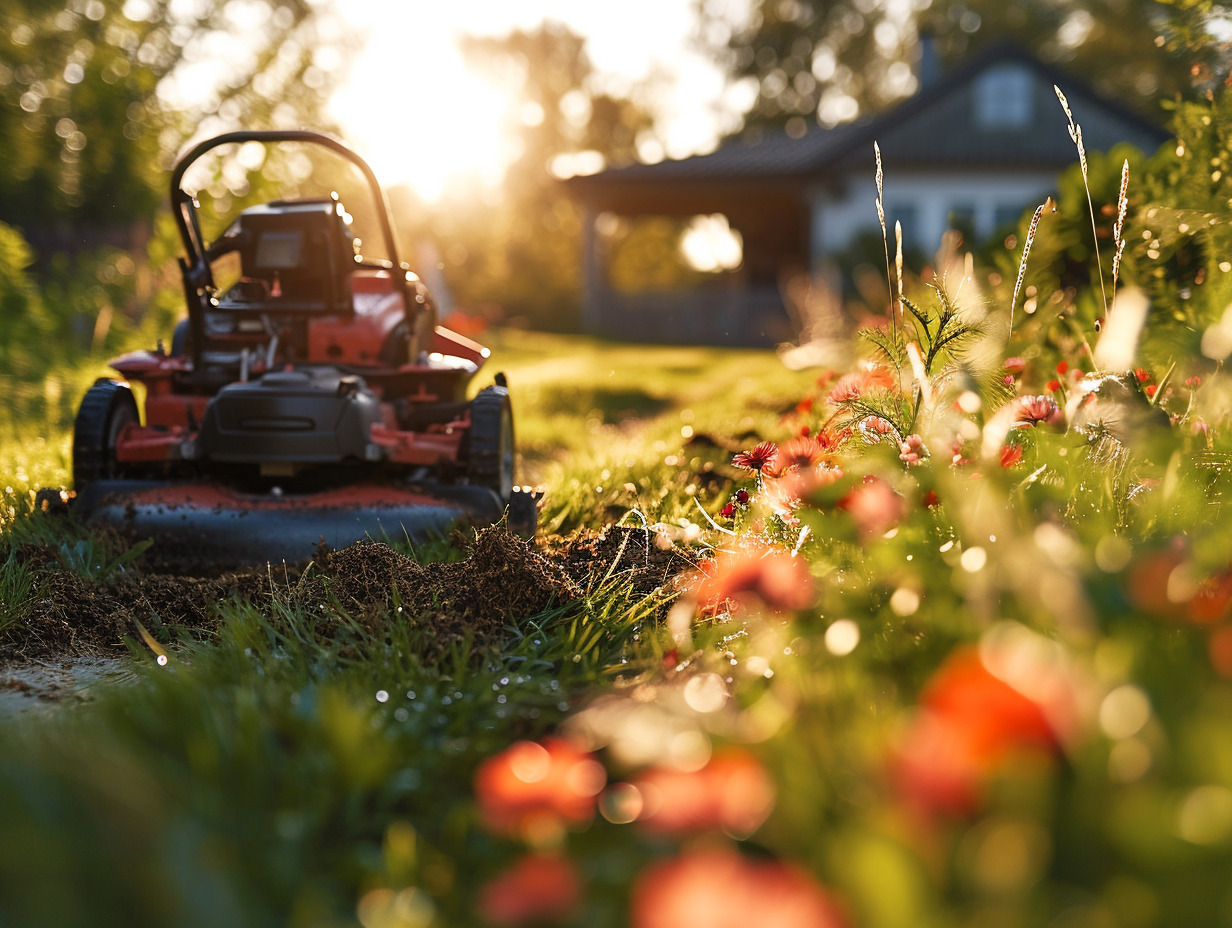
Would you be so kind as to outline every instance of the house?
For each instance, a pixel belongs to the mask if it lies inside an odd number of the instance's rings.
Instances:
[[[565,181],[586,214],[584,326],[593,333],[658,341],[753,345],[779,342],[793,337],[795,327],[779,290],[792,273],[820,274],[863,233],[881,234],[877,215],[874,142],[879,145],[884,165],[884,205],[893,249],[894,222],[901,223],[905,244],[931,254],[948,228],[960,228],[977,238],[985,238],[1055,191],[1057,176],[1078,157],[1053,85],[1064,91],[1088,151],[1105,150],[1125,141],[1150,153],[1169,137],[1167,132],[1116,102],[1099,96],[1084,82],[1043,63],[1016,45],[1000,44],[925,84],[918,93],[885,114],[828,129],[816,127],[796,137],[769,131],[728,141],[713,153],[684,159],[619,167]],[[714,285],[685,293],[621,293],[608,285],[600,228],[614,216],[710,216],[721,213],[741,238],[744,259],[737,271],[715,276]]]

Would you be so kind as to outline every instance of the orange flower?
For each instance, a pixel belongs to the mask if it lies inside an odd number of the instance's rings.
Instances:
[[[554,853],[531,853],[523,856],[511,867],[484,885],[480,893],[478,908],[484,920],[493,926],[518,926],[532,923],[537,924],[568,919],[577,909],[582,897],[582,884],[575,867],[568,859]]]
[[[782,861],[751,861],[730,850],[695,851],[651,866],[640,875],[634,887],[631,902],[631,928],[844,928],[847,922],[836,902],[821,884],[800,867]]]
[[[545,832],[558,830],[566,824],[586,822],[592,818],[598,793],[602,790],[606,777],[603,767],[589,754],[563,739],[550,738],[538,743],[526,741],[516,743],[504,751],[485,760],[476,771],[475,790],[483,821],[490,830],[532,838]]]
[[[812,604],[814,595],[811,575],[805,562],[785,552],[769,548],[747,547],[734,552],[720,552],[712,571],[702,579],[698,591],[698,600],[705,607],[719,609],[727,602],[745,603],[751,599],[757,599],[772,611],[779,612],[803,609]]]
[[[1045,707],[991,673],[974,650],[963,650],[951,656],[936,672],[921,695],[918,712],[905,730],[894,759],[894,770],[900,791],[909,799],[926,809],[964,815],[978,807],[984,780],[1016,752],[1036,750],[1050,753],[1058,747],[1058,736]]]
[[[775,799],[774,784],[760,763],[745,751],[733,748],[716,754],[701,770],[685,772],[671,767],[654,767],[640,776],[634,784],[643,797],[645,810],[638,820],[647,830],[658,833],[677,834],[718,828],[738,838],[746,837],[757,830],[772,810]]]
[[[1139,607],[1162,618],[1204,624],[1213,624],[1227,617],[1232,610],[1232,572],[1225,570],[1205,578],[1200,577],[1192,566],[1181,554],[1174,551],[1165,551],[1147,555],[1136,562],[1130,570],[1128,586],[1130,599]]]

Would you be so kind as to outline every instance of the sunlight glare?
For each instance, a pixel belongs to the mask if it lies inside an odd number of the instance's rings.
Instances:
[[[461,192],[471,195],[500,183],[506,167],[515,154],[505,130],[510,114],[519,112],[519,106],[510,93],[470,71],[453,41],[414,42],[413,54],[408,54],[405,35],[377,26],[362,56],[357,60],[348,83],[331,99],[330,110],[349,140],[372,167],[385,187],[404,184],[422,199],[431,203]],[[430,7],[420,9],[423,16],[431,16]]]

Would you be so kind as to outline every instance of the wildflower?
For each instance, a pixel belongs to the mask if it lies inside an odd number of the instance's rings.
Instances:
[[[606,776],[602,766],[589,754],[563,739],[550,738],[540,742],[521,741],[482,762],[475,775],[475,792],[484,823],[492,831],[532,838],[558,831],[566,824],[588,822],[593,815],[596,799],[604,784]]]
[[[729,502],[724,505],[720,511],[720,515],[724,518],[730,519],[734,517],[737,511],[737,508],[734,502]]]
[[[733,456],[732,463],[735,467],[748,470],[759,474],[774,464],[778,451],[778,446],[774,442],[762,441],[753,450],[739,452]]]
[[[739,838],[747,837],[757,830],[773,809],[775,798],[774,783],[759,762],[745,750],[730,748],[715,754],[699,771],[684,771],[668,766],[657,766],[639,776],[634,783],[644,800],[645,810],[638,820],[640,826],[651,832],[666,834],[679,834],[719,829]]]
[[[1009,375],[1016,375],[1020,374],[1025,370],[1026,362],[1024,358],[1020,356],[1012,356],[1005,359],[1003,366]]]
[[[927,508],[932,509],[940,505],[940,499],[935,490],[930,489],[924,496],[922,502]]]
[[[1030,427],[1041,423],[1051,425],[1056,425],[1062,423],[1064,419],[1064,414],[1060,407],[1052,398],[1042,395],[1019,397],[1016,402],[1014,427]]]
[[[1048,381],[1046,388],[1051,392],[1056,392],[1060,390],[1061,386],[1060,382],[1055,379]]]
[[[914,433],[907,436],[900,444],[900,459],[908,466],[918,465],[929,453],[920,435]]]
[[[1158,390],[1158,385],[1154,384],[1148,384],[1144,389],[1144,391],[1149,398],[1154,398]]]
[[[1007,469],[1016,466],[1022,462],[1024,453],[1022,445],[1012,444],[1008,444],[1002,447],[1000,458],[1001,466]]]
[[[483,920],[494,926],[514,926],[564,921],[574,914],[582,898],[582,884],[576,868],[567,858],[555,853],[530,853],[521,857],[514,865],[485,884],[480,893],[478,907]]]
[[[1191,390],[1197,389],[1202,384],[1202,377],[1194,375],[1188,378],[1184,381],[1184,385]]]
[[[739,488],[734,495],[735,502],[741,506],[747,506],[750,499],[750,495],[747,489]]]
[[[839,503],[839,507],[848,512],[855,522],[862,537],[866,539],[881,536],[896,524],[905,514],[905,501],[884,481],[874,477],[854,487]]]
[[[1232,571],[1226,570],[1203,577],[1191,562],[1174,549],[1145,555],[1131,566],[1128,581],[1129,598],[1138,607],[1161,618],[1204,625],[1216,624],[1232,613]]]
[[[895,778],[904,797],[926,810],[960,815],[972,812],[979,806],[984,781],[1014,755],[1026,752],[1052,753],[1059,745],[1059,737],[1043,705],[991,673],[974,650],[964,650],[952,655],[931,678],[920,698],[918,711],[904,731],[893,759]]]
[[[1138,381],[1138,382],[1143,383],[1151,379],[1151,374],[1143,368],[1136,368],[1134,371],[1134,375]]]
[[[829,402],[839,404],[857,399],[873,390],[894,388],[896,379],[887,371],[879,366],[872,366],[844,375],[837,380],[829,395]]]
[[[631,895],[631,928],[746,928],[751,925],[767,928],[844,928],[848,922],[832,895],[806,871],[791,863],[776,860],[754,861],[730,850],[696,850],[650,866],[639,875]]]
[[[698,600],[705,608],[720,609],[729,602],[742,603],[755,598],[773,612],[792,611],[810,606],[814,596],[812,579],[806,562],[785,552],[767,548],[747,547],[734,552],[720,552],[712,573],[703,578],[698,589]]]
[[[1065,375],[1068,370],[1068,363],[1062,359],[1056,366],[1056,373],[1061,376]]]
[[[892,423],[880,416],[867,416],[859,422],[857,427],[865,439],[871,443],[878,443],[885,438],[896,438],[898,433]]]
[[[802,437],[793,439],[785,443],[779,450],[777,465],[782,473],[798,469],[808,469],[817,465],[823,460],[824,455],[822,444],[815,438]]]

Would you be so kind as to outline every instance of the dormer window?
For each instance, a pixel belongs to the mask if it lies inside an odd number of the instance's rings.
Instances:
[[[1008,129],[1025,127],[1030,124],[1032,115],[1032,82],[1030,73],[1022,67],[1011,65],[1000,65],[989,69],[977,79],[975,86],[975,121],[978,126],[993,129]]]

